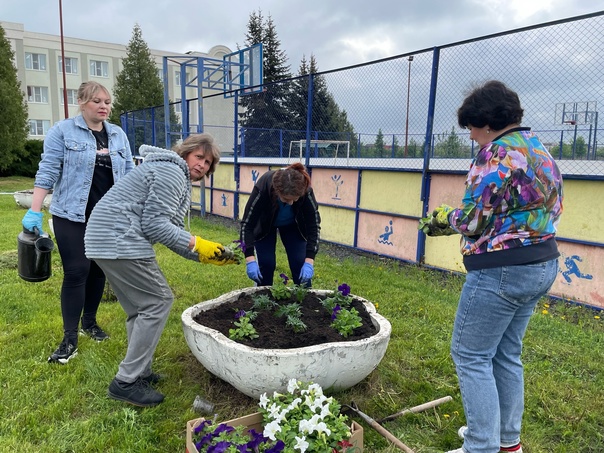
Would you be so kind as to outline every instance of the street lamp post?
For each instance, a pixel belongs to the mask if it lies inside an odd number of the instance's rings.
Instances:
[[[408,60],[408,85],[407,94],[406,117],[406,125],[405,138],[404,157],[407,157],[408,153],[408,139],[409,117],[409,112],[410,90],[410,83],[411,67],[411,63],[414,57],[409,55]]]
[[[69,113],[67,93],[66,82],[65,62],[64,45],[63,29],[62,8],[62,0],[59,0],[59,12],[60,32],[61,54],[61,64],[63,83],[63,94],[64,110],[65,118],[69,118]]]

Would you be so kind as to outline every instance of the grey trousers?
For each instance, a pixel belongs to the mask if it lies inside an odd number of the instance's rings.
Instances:
[[[126,325],[128,344],[126,356],[120,364],[116,378],[121,381],[132,383],[140,377],[147,377],[151,372],[151,365],[156,348],[170,312],[174,298],[173,294],[155,258],[130,260],[108,260],[100,259],[94,260],[105,274],[127,316]]]

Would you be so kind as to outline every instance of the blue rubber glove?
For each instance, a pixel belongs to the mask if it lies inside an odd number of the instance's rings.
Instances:
[[[305,262],[301,269],[301,272],[299,278],[302,283],[306,282],[311,280],[314,275],[314,265],[307,262]]]
[[[34,229],[37,228],[40,235],[44,234],[43,233],[42,224],[43,216],[43,212],[36,212],[29,209],[25,215],[22,220],[22,224],[24,228],[33,233],[35,232]]]
[[[246,272],[248,277],[252,280],[258,284],[260,284],[262,279],[262,276],[259,269],[258,263],[255,261],[251,261],[246,263]]]

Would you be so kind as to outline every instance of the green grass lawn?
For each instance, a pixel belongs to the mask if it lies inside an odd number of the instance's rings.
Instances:
[[[187,307],[235,289],[250,286],[243,266],[216,267],[187,261],[161,246],[157,247],[158,260],[175,294],[174,306],[156,353],[155,370],[167,376],[157,388],[166,395],[165,402],[154,408],[140,409],[107,398],[106,391],[126,351],[125,315],[117,301],[102,302],[99,312],[99,323],[112,337],[102,344],[80,336],[78,356],[64,366],[48,364],[47,358],[63,339],[59,297],[62,273],[59,255],[53,252],[53,276],[45,282],[31,283],[19,279],[16,267],[17,238],[25,210],[17,206],[10,194],[0,195],[0,404],[0,452],[185,452],[185,421],[199,417],[192,408],[196,394],[214,403],[218,418],[224,420],[254,412],[257,403],[211,375],[195,360],[183,337],[180,315]],[[348,283],[353,292],[377,304],[378,311],[393,324],[389,349],[377,369],[361,383],[346,391],[332,394],[344,405],[354,400],[362,410],[376,419],[449,394],[454,400],[424,413],[407,415],[386,423],[385,427],[416,452],[440,452],[461,446],[456,431],[465,422],[454,367],[448,353],[456,304],[464,278],[376,257],[333,253],[333,247],[324,246],[316,259],[314,288],[335,289],[336,281]],[[525,452],[604,452],[604,325],[597,312],[589,308],[543,300],[533,317],[525,341],[526,407],[522,439]],[[191,232],[225,244],[237,238],[237,230],[207,219],[192,218]],[[365,453],[392,453],[398,450],[365,424]],[[0,178],[0,193],[32,188],[31,178]],[[288,271],[283,251],[279,250],[277,273]]]

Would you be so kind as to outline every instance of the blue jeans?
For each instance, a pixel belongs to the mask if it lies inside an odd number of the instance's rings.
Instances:
[[[546,294],[556,278],[559,263],[555,259],[543,263],[502,267],[468,272],[461,294],[454,324],[451,347],[451,354],[456,367],[468,429],[464,437],[463,450],[469,453],[498,453],[501,445],[514,445],[519,442],[524,404],[523,366],[521,361],[522,341],[531,316],[539,299]]]
[[[276,268],[276,247],[277,231],[279,231],[279,235],[284,246],[287,256],[292,278],[295,284],[299,285],[300,281],[299,276],[306,257],[306,248],[307,242],[300,233],[296,225],[292,224],[278,228],[273,228],[269,234],[255,243],[256,256],[261,274],[263,277],[258,286],[272,286],[274,273]],[[311,282],[307,284],[310,286]]]

